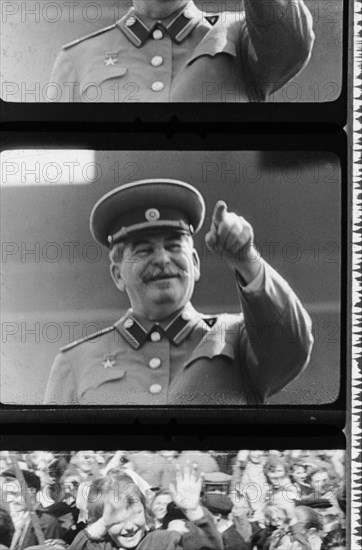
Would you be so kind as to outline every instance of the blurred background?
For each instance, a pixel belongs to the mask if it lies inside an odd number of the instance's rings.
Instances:
[[[56,0],[55,2],[31,1],[22,2],[18,1],[3,2],[1,6],[2,13],[1,24],[2,37],[1,72],[2,91],[1,96],[4,100],[12,102],[41,102],[47,100],[44,91],[50,78],[51,70],[57,54],[63,45],[111,24],[123,16],[132,4],[131,0],[105,0],[94,2],[87,0]],[[284,87],[269,98],[268,102],[321,102],[332,101],[338,98],[341,89],[342,59],[343,0],[304,0],[313,16],[316,39],[312,56],[307,68]],[[213,13],[221,11],[239,11],[243,9],[243,0],[195,0],[196,5],[205,12]]]
[[[184,180],[198,188],[205,197],[207,212],[203,229],[195,238],[201,261],[202,277],[196,288],[193,301],[195,307],[205,313],[238,312],[239,304],[232,272],[224,260],[207,252],[203,238],[209,227],[215,201],[224,199],[230,209],[245,217],[254,227],[256,244],[262,255],[290,284],[312,317],[315,343],[310,364],[302,375],[272,399],[271,403],[298,404],[323,404],[333,402],[338,396],[340,377],[340,349],[341,193],[339,158],[324,152],[251,152],[107,151],[6,151],[2,153],[1,221],[2,225],[2,329],[1,402],[10,404],[38,404],[42,402],[47,377],[53,360],[60,347],[113,324],[129,306],[127,297],[116,289],[109,275],[108,251],[95,244],[89,229],[89,216],[94,203],[106,192],[123,183],[143,178],[164,177]]]

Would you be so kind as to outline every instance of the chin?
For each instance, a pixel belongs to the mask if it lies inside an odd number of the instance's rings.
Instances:
[[[171,289],[169,290],[163,290],[157,293],[155,296],[154,302],[159,305],[168,304],[177,304],[181,296],[177,296]]]

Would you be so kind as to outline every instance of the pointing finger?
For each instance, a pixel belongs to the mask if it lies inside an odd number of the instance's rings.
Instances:
[[[227,211],[227,206],[225,202],[221,200],[217,202],[215,206],[212,220],[212,224],[216,226],[216,228],[218,227],[220,223],[224,218]]]

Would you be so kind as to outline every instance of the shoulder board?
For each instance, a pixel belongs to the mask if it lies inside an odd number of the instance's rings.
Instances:
[[[219,19],[219,15],[205,15],[205,19],[213,26],[216,24]]]
[[[100,336],[101,335],[105,334],[113,330],[114,330],[114,326],[112,326],[103,329],[97,332],[80,339],[60,348],[60,351],[63,352],[71,349],[84,342]]]
[[[109,26],[98,30],[85,36],[75,40],[67,44],[62,46],[62,49],[68,49],[84,41],[102,34],[116,27],[116,23],[113,24]]]
[[[214,326],[217,321],[217,316],[203,316],[203,320],[211,329]]]

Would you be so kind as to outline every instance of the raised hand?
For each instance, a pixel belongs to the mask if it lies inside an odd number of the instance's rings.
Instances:
[[[242,217],[232,212],[228,212],[226,203],[223,201],[218,201],[215,206],[210,229],[205,238],[205,242],[208,248],[214,253],[222,254],[237,269],[244,278],[246,283],[254,279],[260,270],[260,258],[258,253],[253,244],[254,235],[252,226]]]
[[[170,484],[170,490],[174,503],[186,513],[194,511],[200,506],[200,496],[202,485],[202,477],[198,472],[198,467],[196,463],[191,466],[188,461],[182,470],[177,464],[176,469],[176,484]]]
[[[205,241],[210,250],[217,253],[236,254],[244,249],[244,247],[252,243],[253,239],[253,230],[251,226],[243,217],[239,216],[232,212],[228,212],[227,206],[224,201],[218,201],[215,206],[210,229],[205,238]]]

